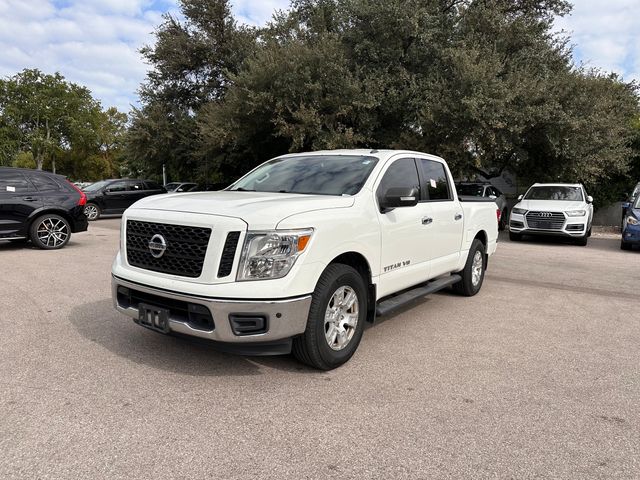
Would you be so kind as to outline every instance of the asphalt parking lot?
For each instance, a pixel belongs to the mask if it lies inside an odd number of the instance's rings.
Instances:
[[[75,235],[66,249],[51,252],[0,243],[0,329],[0,478],[298,479],[569,478],[640,478],[640,324],[639,317],[640,252],[620,252],[617,238],[592,238],[587,248],[551,241],[510,242],[503,238],[491,262],[481,294],[467,299],[446,292],[433,295],[367,329],[357,354],[347,365],[330,372],[316,372],[300,365],[290,357],[246,358],[219,353],[205,346],[145,330],[111,308],[110,265],[118,246],[119,218],[92,222],[89,233]]]

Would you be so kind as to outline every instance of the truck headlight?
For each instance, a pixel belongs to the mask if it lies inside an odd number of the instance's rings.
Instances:
[[[527,211],[527,210],[519,208],[513,208],[512,211],[513,214],[524,215]]]
[[[258,232],[248,232],[244,242],[237,278],[238,281],[262,280],[282,278],[290,271],[299,255],[305,250],[313,233],[313,229],[304,229],[301,230]]]
[[[565,212],[567,216],[572,217],[580,217],[586,215],[586,211],[584,210],[575,210],[573,211],[567,211]]]
[[[630,216],[629,215],[626,219],[626,223],[630,225],[636,225],[640,224],[640,221],[634,217]]]

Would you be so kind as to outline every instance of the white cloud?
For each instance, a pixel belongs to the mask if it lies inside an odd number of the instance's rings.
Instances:
[[[578,63],[584,63],[587,68],[597,68],[618,73],[627,81],[640,80],[640,7],[640,0],[611,0],[604,2],[600,0],[575,0],[572,13],[568,16],[557,20],[555,25],[558,30],[562,29],[571,35],[571,42],[574,47],[574,57]]]
[[[272,17],[276,10],[286,10],[290,4],[289,0],[262,0],[258,2],[254,0],[232,0],[233,10],[238,20],[242,23],[253,25],[262,25],[268,22]]]

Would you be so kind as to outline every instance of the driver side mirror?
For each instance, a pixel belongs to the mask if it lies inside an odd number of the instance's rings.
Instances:
[[[521,201],[523,199],[523,195],[519,195],[517,199],[519,201]]]
[[[419,198],[419,190],[414,187],[411,188],[397,187],[395,188],[391,188],[387,190],[384,196],[380,201],[380,207],[382,212],[385,213],[395,208],[410,207],[417,205]]]
[[[587,203],[591,204],[592,202],[593,204],[593,197],[591,196],[587,196]]]

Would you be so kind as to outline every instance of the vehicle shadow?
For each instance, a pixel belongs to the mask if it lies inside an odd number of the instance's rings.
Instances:
[[[290,355],[270,357],[244,357],[217,351],[211,343],[203,340],[159,334],[139,326],[131,319],[115,311],[109,298],[96,302],[83,304],[76,307],[70,312],[69,319],[80,335],[106,349],[115,355],[146,367],[184,375],[199,376],[242,376],[262,374],[262,367],[288,372],[319,374],[323,373],[300,364]]]
[[[579,248],[596,249],[611,251],[612,250],[620,250],[620,238],[614,238],[600,237],[594,236],[590,237],[587,246],[583,247],[576,245],[573,239],[564,237],[550,236],[523,236],[521,240],[514,242],[510,240],[507,235],[500,235],[500,243],[508,243],[536,245],[546,245],[563,246]]]

